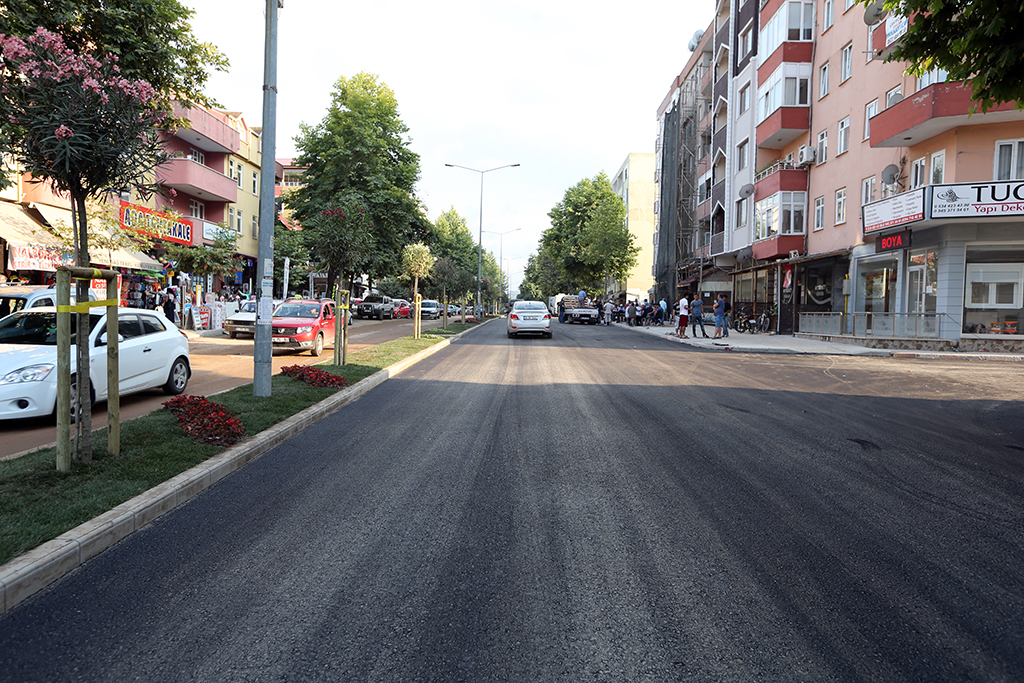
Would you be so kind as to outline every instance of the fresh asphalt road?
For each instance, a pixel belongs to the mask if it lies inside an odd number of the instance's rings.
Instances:
[[[500,320],[474,332],[308,429],[0,617],[0,681],[1019,681],[1024,673],[1024,398],[1016,366],[872,358],[708,353],[620,328],[556,326],[554,339],[506,339]]]

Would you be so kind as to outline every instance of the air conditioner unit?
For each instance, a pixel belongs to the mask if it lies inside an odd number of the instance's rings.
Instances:
[[[803,166],[807,166],[813,164],[816,158],[816,149],[813,147],[804,147],[799,150],[798,157],[798,165]]]

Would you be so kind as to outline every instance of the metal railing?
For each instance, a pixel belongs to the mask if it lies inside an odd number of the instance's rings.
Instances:
[[[818,335],[901,339],[944,339],[943,331],[959,330],[960,324],[946,313],[884,313],[862,312],[849,313],[835,312],[800,313],[799,332]]]
[[[757,183],[775,173],[784,170],[802,170],[791,162],[785,160],[781,160],[762,170],[755,175],[754,182]]]

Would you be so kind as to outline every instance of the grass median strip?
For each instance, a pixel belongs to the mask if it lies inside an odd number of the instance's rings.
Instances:
[[[94,462],[89,465],[74,462],[70,473],[58,473],[55,468],[55,448],[49,447],[12,460],[0,461],[0,565],[101,514],[223,451],[223,447],[198,443],[184,433],[172,412],[162,409],[121,425],[121,453],[114,458],[105,452],[106,428],[94,434]],[[244,428],[244,438],[252,437],[339,391],[335,388],[312,387],[299,380],[279,374],[272,377],[271,397],[253,397],[251,383],[209,398],[240,418]],[[431,329],[431,333],[418,340],[407,337],[367,348],[350,354],[346,366],[318,365],[322,370],[346,377],[349,386],[438,342],[443,338]],[[473,326],[452,324],[447,331],[453,335]]]

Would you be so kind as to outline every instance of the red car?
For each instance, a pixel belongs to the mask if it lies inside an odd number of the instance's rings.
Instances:
[[[272,349],[295,350],[309,350],[312,356],[321,356],[325,345],[334,345],[336,316],[334,302],[329,300],[289,299],[279,305],[272,315]]]
[[[395,306],[394,313],[394,317],[399,318],[410,318],[412,313],[412,307],[408,301],[401,299],[395,299],[394,302]]]

